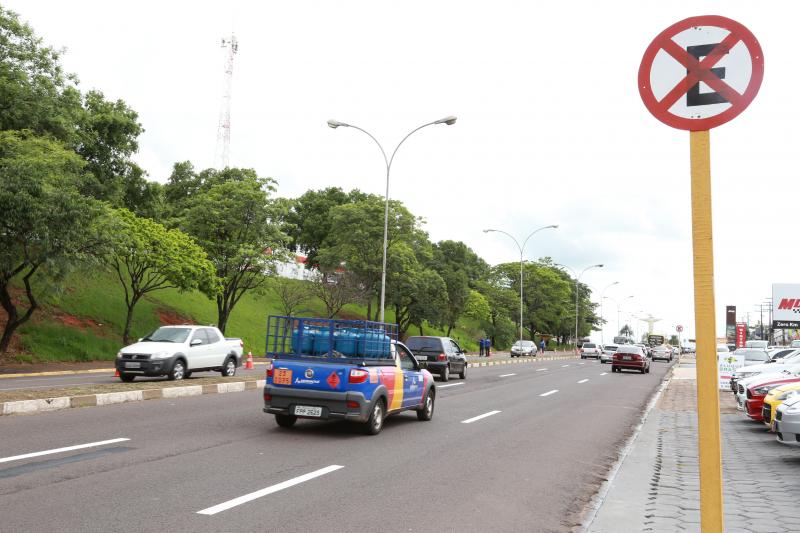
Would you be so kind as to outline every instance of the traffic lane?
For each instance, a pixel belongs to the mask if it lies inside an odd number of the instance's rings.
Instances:
[[[8,378],[0,379],[0,391],[59,388],[88,385],[121,383],[120,379],[114,376],[113,370],[108,373],[90,373],[54,376]],[[256,376],[264,376],[266,365],[257,365],[251,370],[247,370],[242,367],[237,369],[237,375]],[[182,381],[190,385],[193,379],[205,377],[218,377],[220,372],[197,372],[190,378]],[[168,379],[164,377],[137,377],[135,383],[140,383],[163,381]]]
[[[434,472],[447,468],[450,461],[440,462],[455,445],[452,441],[462,430],[459,424],[462,413],[474,415],[488,403],[498,399],[494,391],[477,391],[450,408],[445,393],[441,395],[434,422],[418,423],[412,413],[390,418],[382,435],[375,438],[362,437],[354,433],[349,425],[318,422],[301,422],[294,430],[286,431],[276,427],[271,417],[259,414],[238,415],[239,409],[231,411],[219,401],[223,395],[176,401],[175,407],[198,403],[189,413],[179,407],[174,414],[197,419],[201,411],[213,419],[231,420],[218,428],[230,438],[228,443],[198,442],[186,447],[186,438],[213,439],[215,432],[196,433],[204,420],[197,420],[181,439],[181,426],[169,410],[158,419],[162,427],[145,427],[154,438],[149,442],[132,431],[132,446],[142,446],[141,439],[148,443],[146,447],[159,450],[157,456],[148,461],[136,457],[136,452],[59,468],[59,476],[68,479],[75,476],[69,484],[80,486],[68,492],[83,495],[76,501],[50,501],[47,484],[37,488],[43,492],[37,499],[54,507],[43,515],[60,517],[53,529],[63,528],[67,522],[77,528],[85,526],[83,520],[88,513],[94,520],[86,523],[109,525],[113,517],[137,520],[143,504],[158,519],[151,521],[154,530],[182,523],[185,514],[220,502],[223,496],[234,497],[324,466],[333,459],[338,462],[358,465],[379,473],[378,478],[397,475],[375,465],[398,461],[414,465],[420,449],[428,449],[431,456],[441,458],[425,469]],[[94,504],[100,504],[117,490],[118,479],[124,479],[125,507],[131,514],[111,502],[82,509],[80,515],[67,520],[89,494]],[[40,523],[27,523],[15,511],[15,494],[2,500],[3,514],[22,520],[14,525],[49,529]],[[521,381],[512,386],[516,393],[500,395],[520,404],[533,397],[529,384]],[[104,462],[103,468],[93,467],[82,478],[77,472],[64,472],[66,468],[84,466],[98,462]],[[137,411],[147,403],[104,408],[100,411]],[[482,445],[477,450],[467,450],[471,462],[487,452]],[[16,504],[22,506],[37,489],[28,489]],[[218,526],[199,521],[195,528],[214,531]],[[255,395],[246,393],[228,396],[227,400],[237,403],[242,397]],[[159,503],[153,502],[152,487],[160,487]],[[247,516],[242,524],[251,528],[259,526]],[[20,417],[16,420],[52,417],[56,412],[35,417]],[[132,430],[142,418],[135,417],[127,427]],[[181,443],[173,451],[165,450],[173,441]],[[203,476],[197,477],[197,464],[202,464]],[[346,445],[332,450],[330,445],[342,442]],[[363,505],[363,493],[354,500],[359,505]],[[341,505],[334,505],[330,512],[341,512]],[[120,464],[108,464],[120,458],[127,460]],[[254,428],[263,428],[254,435],[249,432]],[[491,418],[473,423],[478,427]],[[269,498],[270,508],[278,495]],[[186,494],[185,487],[192,487],[191,494]],[[180,501],[174,501],[174,495],[181,495]],[[187,498],[197,504],[186,505]],[[112,516],[102,509],[112,509]],[[264,463],[265,453],[270,458]],[[375,487],[384,487],[385,481]]]

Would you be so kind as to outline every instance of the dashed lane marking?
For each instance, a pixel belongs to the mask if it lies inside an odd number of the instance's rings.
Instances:
[[[67,452],[82,449],[128,441],[131,439],[125,438],[117,438],[113,439],[71,446],[48,450],[1,458],[0,459],[0,463],[3,463],[20,460],[47,455]]]
[[[609,374],[606,372],[604,372],[599,375],[603,376]]]
[[[540,397],[545,397],[556,393],[560,390],[556,389],[553,389],[555,390],[552,390],[542,394],[540,394]]]
[[[588,379],[584,379],[579,381],[576,383],[581,384],[589,381]]]
[[[291,487],[310,480],[343,468],[345,467],[341,465],[331,465],[329,466],[297,477],[245,495],[239,497],[202,510],[197,512],[197,514],[212,515],[249,502],[262,497]]]
[[[542,368],[540,369],[535,370],[538,372],[545,371],[549,370],[546,368]]]
[[[517,374],[515,373],[511,373],[507,374],[499,375],[499,377],[507,377],[514,376]]]
[[[464,385],[464,382],[456,382],[458,383],[454,383],[445,385],[437,385],[437,388],[445,388],[455,386]]]
[[[482,419],[499,413],[502,411],[496,410],[471,418],[463,421],[460,423],[467,424],[468,424]]]
[[[571,366],[569,365],[563,365],[560,367],[565,368]]]

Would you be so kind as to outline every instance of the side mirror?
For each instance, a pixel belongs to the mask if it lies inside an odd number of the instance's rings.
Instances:
[[[194,339],[190,342],[190,346],[195,346],[203,344],[201,339]]]

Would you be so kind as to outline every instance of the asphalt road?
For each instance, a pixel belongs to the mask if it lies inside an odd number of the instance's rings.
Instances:
[[[583,508],[599,486],[651,394],[656,390],[669,365],[655,362],[651,374],[611,374],[609,366],[590,361],[572,360],[472,368],[466,381],[456,379],[440,387],[433,421],[420,423],[412,412],[388,418],[380,436],[366,437],[346,423],[300,421],[292,430],[278,428],[272,417],[261,412],[261,391],[212,395],[0,418],[0,530],[5,531],[298,531],[569,531]],[[34,456],[26,454],[114,439],[128,440]]]

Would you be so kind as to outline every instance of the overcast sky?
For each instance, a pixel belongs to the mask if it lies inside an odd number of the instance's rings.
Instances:
[[[629,312],[663,318],[654,329],[670,334],[679,322],[694,337],[690,203],[689,134],[660,123],[645,109],[637,90],[637,71],[646,47],[663,29],[689,16],[716,14],[734,19],[751,29],[762,45],[766,67],[761,91],[745,113],[711,132],[717,332],[723,335],[725,304],[737,305],[741,319],[771,294],[771,282],[798,282],[795,194],[798,169],[798,107],[792,100],[800,84],[795,34],[800,7],[796,2],[709,1],[547,2],[383,1],[205,2],[4,0],[3,5],[18,12],[48,44],[67,48],[62,64],[79,75],[82,89],[98,88],[110,98],[121,98],[137,111],[145,129],[136,158],[154,180],[165,182],[175,161],[190,160],[198,169],[213,166],[223,77],[221,38],[234,31],[240,43],[233,74],[231,166],[251,167],[278,180],[280,196],[296,197],[308,189],[335,186],[383,195],[385,170],[379,150],[358,130],[326,127],[329,117],[357,125],[374,134],[389,152],[414,127],[451,114],[459,116],[455,126],[433,126],[416,133],[401,147],[393,166],[390,194],[426,220],[431,240],[463,240],[491,264],[520,260],[516,245],[502,234],[483,234],[483,228],[501,228],[523,240],[534,228],[557,223],[561,228],[538,233],[524,250],[527,260],[548,256],[577,270],[599,262],[606,267],[588,271],[581,280],[599,291],[618,280],[605,294],[619,300],[634,294],[622,307],[622,323]],[[616,305],[606,299],[607,339],[616,327]]]

